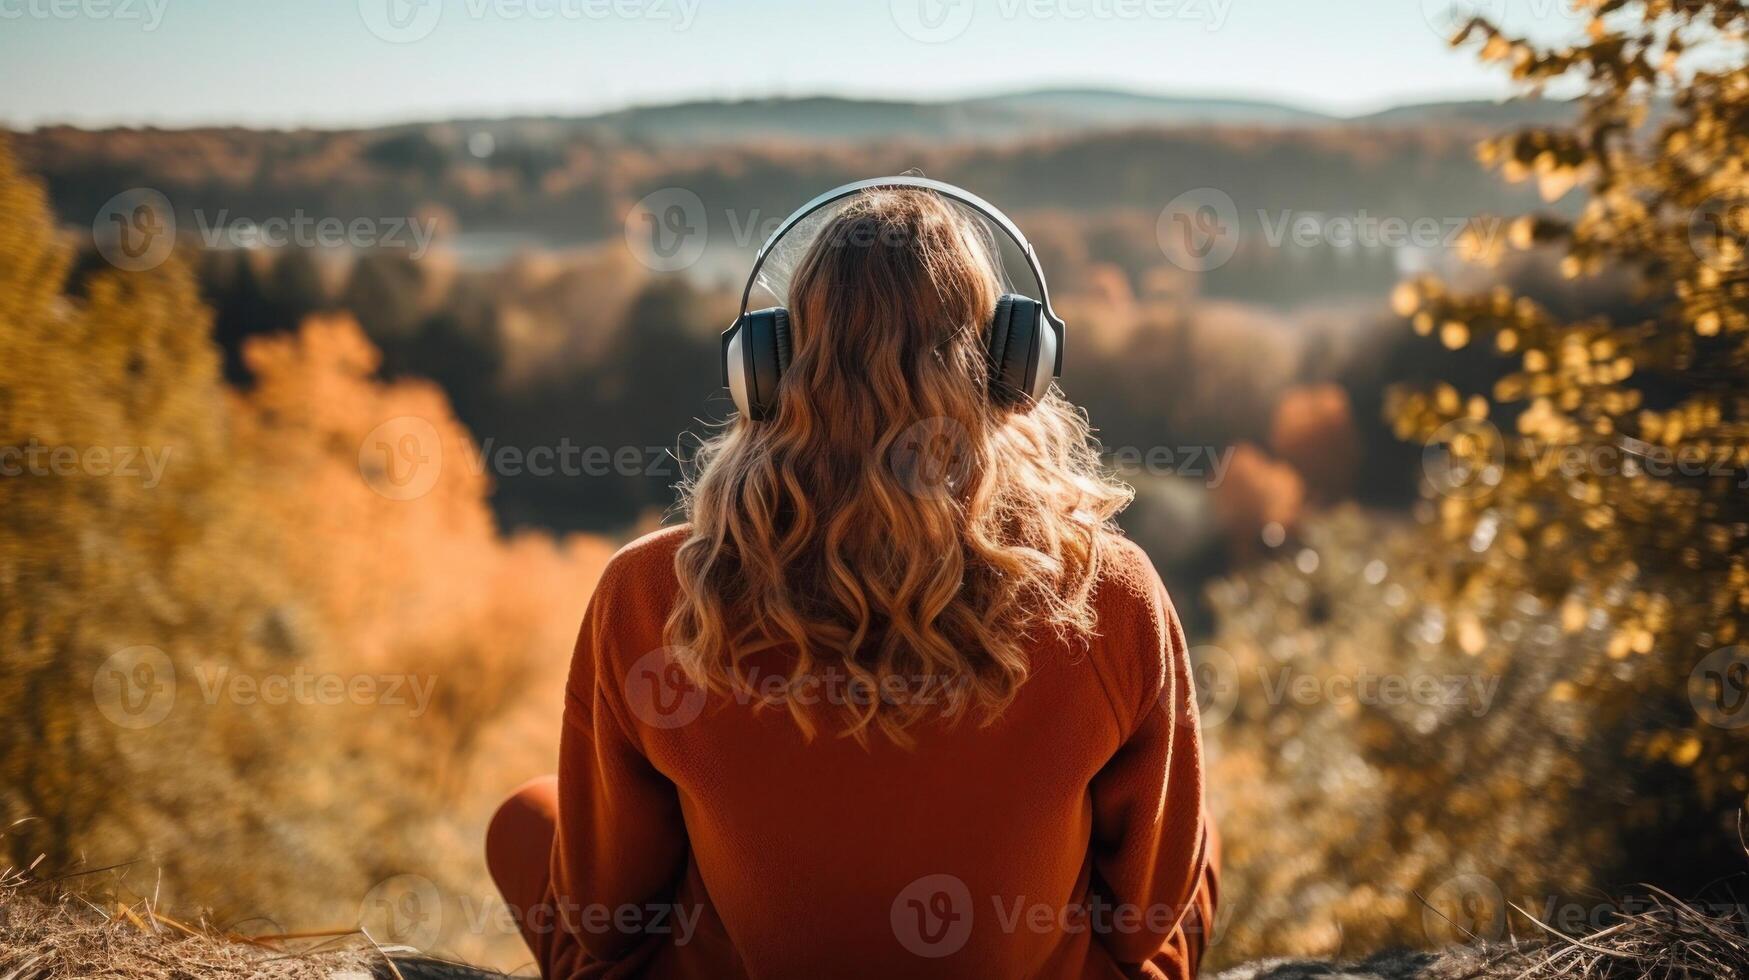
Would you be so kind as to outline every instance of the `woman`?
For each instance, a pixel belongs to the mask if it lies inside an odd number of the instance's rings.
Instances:
[[[524,786],[497,813],[488,832],[487,861],[546,977],[1189,977],[1195,974],[1215,908],[1213,830],[1203,812],[1200,738],[1183,633],[1157,573],[1112,524],[1129,491],[1101,477],[1084,418],[1053,390],[1039,398],[1000,396],[986,337],[999,304],[995,253],[981,226],[930,189],[875,188],[851,196],[807,250],[791,282],[790,354],[764,421],[742,415],[707,445],[682,501],[688,522],[641,538],[614,556],[588,605],[568,682],[559,774]]]

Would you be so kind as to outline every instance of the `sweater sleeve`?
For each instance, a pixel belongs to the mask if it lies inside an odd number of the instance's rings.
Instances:
[[[626,711],[624,665],[644,664],[637,651],[619,649],[647,630],[625,622],[628,612],[649,605],[647,598],[632,593],[611,563],[592,597],[580,631],[567,684],[558,773],[559,819],[552,855],[550,893],[554,926],[547,934],[540,960],[547,980],[635,971],[667,938],[643,932],[640,927],[655,920],[655,907],[671,905],[689,853],[677,789],[644,755]]]
[[[1201,743],[1187,648],[1182,627],[1157,573],[1137,549],[1133,592],[1126,597],[1134,608],[1106,638],[1115,642],[1107,654],[1122,665],[1112,671],[1115,707],[1131,716],[1127,737],[1093,780],[1093,859],[1100,896],[1113,906],[1098,936],[1127,976],[1161,976],[1150,962],[1169,948],[1195,901],[1208,859],[1209,830],[1204,817]]]

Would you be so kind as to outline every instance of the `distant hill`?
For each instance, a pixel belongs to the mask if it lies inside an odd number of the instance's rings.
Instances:
[[[1570,123],[1577,119],[1577,108],[1573,102],[1554,100],[1523,99],[1507,102],[1457,101],[1415,104],[1395,107],[1354,119],[1361,124],[1427,126],[1468,124],[1492,128],[1503,127]]]
[[[971,102],[930,103],[864,100],[823,96],[815,97],[718,102],[696,102],[631,109],[578,120],[578,124],[633,141],[659,143],[714,144],[768,140],[843,141],[858,142],[898,138],[987,140],[1017,137],[1046,128],[1058,131],[1077,127],[1017,107]]]
[[[1491,128],[1564,120],[1573,114],[1567,103],[1532,100],[1506,102],[1470,101],[1406,105],[1359,117],[1341,117],[1276,102],[1231,98],[1174,97],[1103,89],[1067,88],[1020,92],[940,102],[869,100],[830,96],[692,102],[633,108],[592,116],[452,121],[455,125],[520,144],[579,132],[601,139],[669,146],[743,144],[750,142],[998,141],[1080,134],[1102,130],[1201,127],[1319,128],[1345,126]]]
[[[1124,127],[1229,124],[1268,125],[1321,125],[1334,121],[1334,117],[1316,111],[1265,101],[1230,98],[1169,97],[1103,89],[1051,89],[964,100],[957,105],[1029,114],[1064,125],[1088,127],[1111,125]]]

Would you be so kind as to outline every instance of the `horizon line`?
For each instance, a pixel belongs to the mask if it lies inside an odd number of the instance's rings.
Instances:
[[[1399,109],[1446,104],[1502,104],[1536,96],[1518,93],[1505,95],[1478,91],[1433,93],[1350,112],[1338,111],[1271,96],[1232,90],[1150,91],[1129,86],[1103,84],[1093,81],[1066,81],[1021,87],[973,89],[942,97],[907,97],[901,93],[889,93],[818,90],[804,93],[786,92],[722,96],[709,95],[573,109],[507,108],[501,112],[457,111],[447,115],[417,113],[372,119],[287,122],[227,120],[180,121],[60,119],[23,123],[15,119],[0,118],[0,130],[22,133],[59,128],[96,132],[115,130],[189,131],[215,129],[238,129],[262,132],[326,131],[340,132],[465,122],[486,123],[531,120],[590,120],[623,113],[701,105],[737,105],[766,102],[789,102],[824,99],[873,104],[939,106],[1007,97],[1071,92],[1166,100],[1228,102],[1273,107],[1337,122],[1358,120]]]

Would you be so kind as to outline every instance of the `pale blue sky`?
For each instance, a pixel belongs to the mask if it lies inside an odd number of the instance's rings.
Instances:
[[[1344,114],[1433,98],[1502,96],[1509,91],[1499,73],[1443,46],[1431,24],[1449,8],[1448,0],[0,0],[0,123],[19,128],[45,123],[341,125],[469,115],[576,114],[695,98],[828,93],[932,100],[1045,85],[1111,86],[1153,93],[1261,97]],[[1454,0],[1490,8],[1536,34],[1558,34],[1578,27],[1564,0]]]

